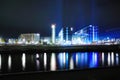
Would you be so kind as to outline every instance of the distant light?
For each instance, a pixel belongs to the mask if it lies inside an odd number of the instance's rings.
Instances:
[[[52,24],[51,28],[55,28],[55,24]]]
[[[41,34],[37,33],[37,37],[38,36]]]
[[[71,27],[71,31],[73,31],[73,27]]]
[[[92,25],[88,25],[91,27],[92,27]]]

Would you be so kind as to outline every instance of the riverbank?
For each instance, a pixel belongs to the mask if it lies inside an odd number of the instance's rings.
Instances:
[[[83,52],[81,51],[86,52],[87,51],[88,52],[93,51],[91,52],[98,51],[103,52],[101,51],[107,52],[105,51],[109,52],[110,50],[110,52],[114,51],[119,52],[120,50],[120,45],[82,45],[74,46],[76,45],[68,46],[59,46],[53,45],[55,46],[45,45],[2,45],[4,46],[0,46],[0,51],[2,52],[6,52],[13,51],[14,52],[15,51],[20,52],[18,51],[23,52],[64,52],[68,51],[69,52],[74,52],[72,51],[76,52],[74,51],[78,52],[77,51],[81,52],[79,51]]]

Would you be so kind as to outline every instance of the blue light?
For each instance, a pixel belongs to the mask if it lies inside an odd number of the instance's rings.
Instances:
[[[58,56],[58,61],[60,69],[64,69],[62,68],[68,69],[69,67],[69,54],[64,52],[65,53],[59,53]]]
[[[61,70],[64,66],[63,65],[63,58],[62,53],[59,53],[58,56],[58,63]]]
[[[88,64],[88,53],[86,53],[88,52],[84,53],[84,57],[85,63],[84,61],[86,67]]]
[[[80,57],[80,53],[76,53],[76,66],[79,67],[80,67],[80,60],[81,62]]]
[[[93,52],[91,53],[90,54],[90,59],[89,66],[90,68],[94,68],[97,67],[98,63],[98,59],[96,58],[98,58],[98,54],[94,52]]]
[[[65,55],[66,59],[66,63],[65,66],[66,64],[66,69],[70,68],[69,67],[69,54],[67,53]]]

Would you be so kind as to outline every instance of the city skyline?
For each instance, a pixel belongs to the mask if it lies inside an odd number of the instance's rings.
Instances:
[[[99,26],[101,34],[104,32],[108,32],[118,30],[119,32],[120,28],[119,29],[120,23],[119,24],[120,19],[120,8],[119,10],[120,4],[118,0],[76,0],[75,1],[71,0],[52,0],[48,1],[44,0],[37,1],[37,0],[32,1],[32,0],[24,0],[19,1],[13,0],[11,1],[8,0],[4,1],[0,1],[0,24],[0,36],[7,37],[17,37],[22,33],[40,33],[42,37],[43,36],[50,36],[51,34],[51,24],[54,23],[55,23],[57,27],[56,30],[57,35],[58,33],[62,27],[73,27],[75,31],[84,27],[91,24],[94,25]]]

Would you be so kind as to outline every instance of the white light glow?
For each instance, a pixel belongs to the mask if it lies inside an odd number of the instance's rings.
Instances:
[[[24,52],[22,55],[22,63],[23,71],[25,69],[26,63],[26,56]]]
[[[55,24],[52,24],[51,28],[55,28]]]
[[[111,63],[110,58],[110,53],[108,53],[108,66],[110,66],[110,61]]]
[[[48,54],[44,53],[44,67],[46,70],[47,66],[47,55]]]
[[[113,66],[114,64],[114,53],[112,51],[111,56],[111,60]]]
[[[50,68],[51,71],[55,71],[56,69],[56,60],[55,53],[52,53],[51,57]]]
[[[37,70],[41,69],[40,68],[40,62],[41,61],[37,60],[36,61]]]
[[[11,61],[11,55],[9,55],[8,60],[8,68],[10,71],[11,68],[12,59]]]
[[[78,66],[78,52],[76,55],[76,66]]]
[[[74,62],[72,56],[70,59],[70,70],[74,69]]]
[[[94,63],[97,63],[97,53],[94,53]]]
[[[119,65],[119,55],[120,54],[116,53],[116,65]]]
[[[39,54],[36,54],[36,58],[39,58]]]
[[[52,24],[51,29],[52,27],[52,42],[54,45],[55,41],[55,24]]]
[[[102,65],[104,65],[104,52],[102,52]]]
[[[71,27],[71,31],[73,31],[73,27]]]

